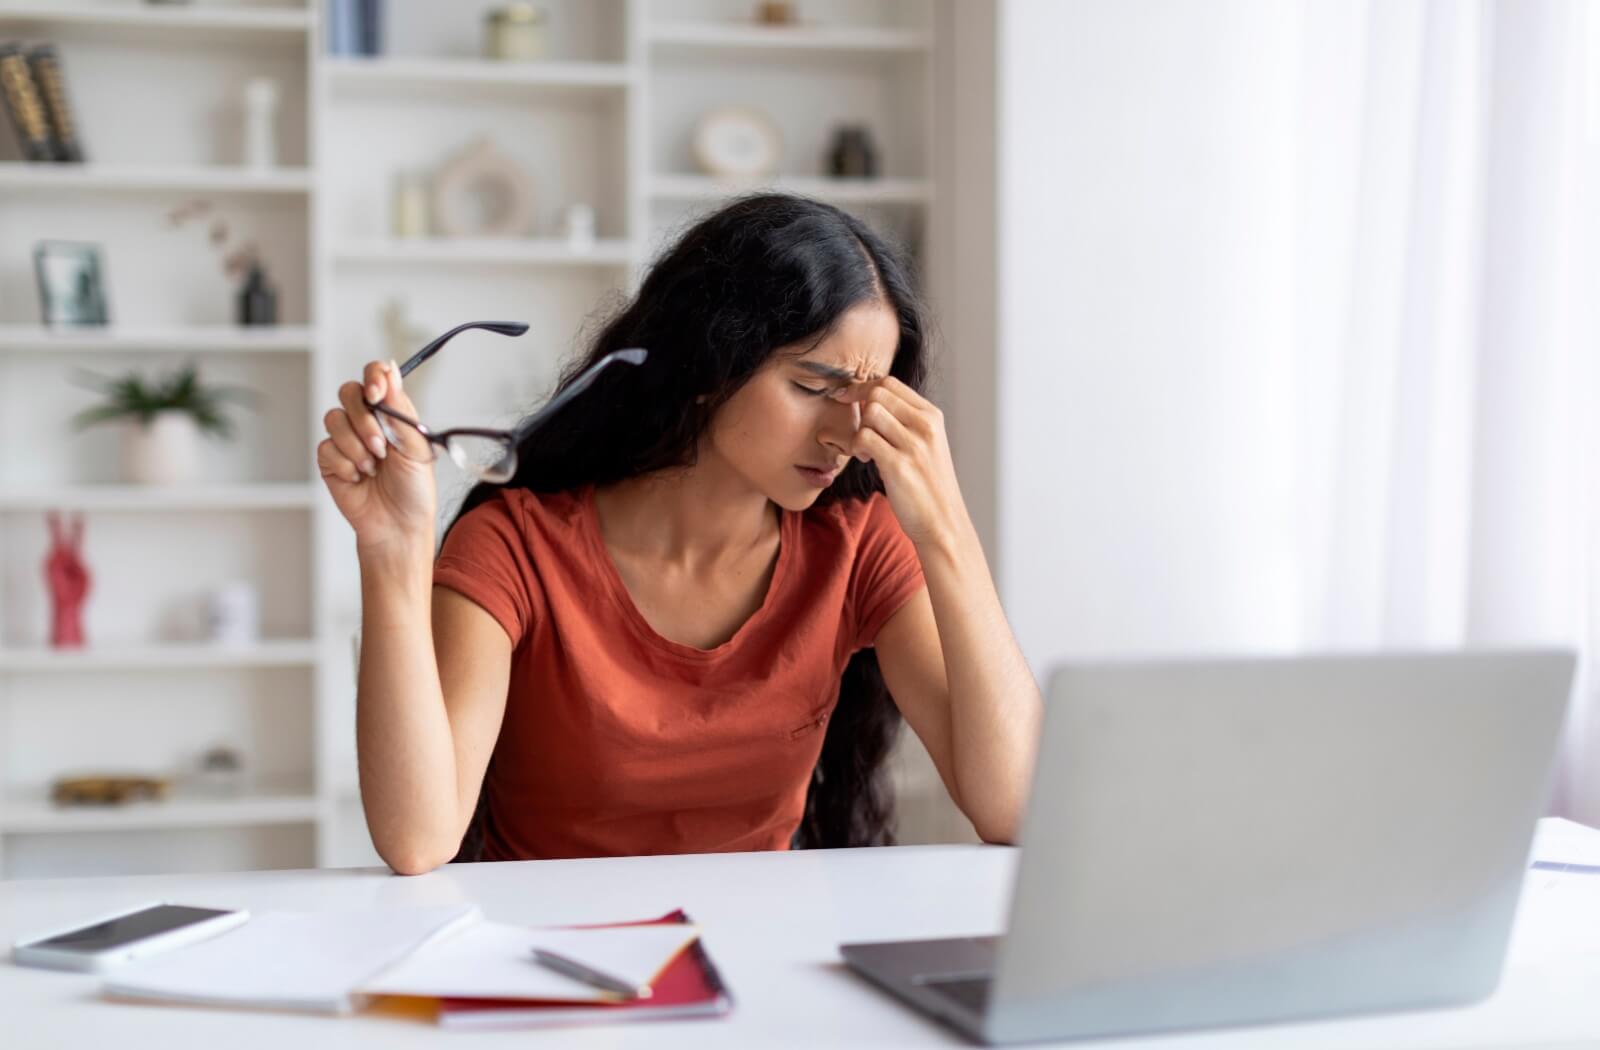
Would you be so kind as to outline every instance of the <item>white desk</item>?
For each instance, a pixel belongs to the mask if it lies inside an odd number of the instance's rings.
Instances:
[[[528,1045],[591,1047],[914,1046],[961,1045],[963,1041],[855,978],[840,964],[835,946],[841,941],[983,934],[1001,928],[1016,852],[1002,847],[941,846],[780,854],[749,854],[466,865],[408,879],[369,869],[0,882],[0,941],[7,947],[19,937],[126,905],[163,898],[192,904],[297,909],[475,902],[494,920],[540,924],[643,918],[683,906],[704,928],[706,941],[737,1002],[729,1019],[490,1033],[455,1033],[400,1015],[376,1013],[340,1018],[114,1003],[99,999],[94,977],[24,969],[5,963],[0,970],[0,1041],[6,1048],[99,1047],[132,1050],[284,1048]],[[1321,1023],[1226,1030],[1165,1038],[1065,1044],[1079,1048],[1111,1046],[1124,1050],[1253,1050],[1260,1047],[1341,1048],[1600,1046],[1600,875],[1530,873],[1504,981],[1492,999],[1470,1008]],[[1600,832],[1551,819],[1542,823],[1536,857],[1600,864]]]

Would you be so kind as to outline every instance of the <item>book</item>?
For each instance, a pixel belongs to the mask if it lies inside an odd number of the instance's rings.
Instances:
[[[439,1000],[435,1009],[435,1022],[442,1027],[475,1030],[524,1028],[576,1024],[698,1018],[724,1016],[732,1010],[733,999],[698,935],[694,937],[650,984],[652,996],[638,999],[582,1002],[538,1001],[473,997],[447,997]],[[618,926],[693,925],[681,909],[654,920]]]
[[[358,990],[367,981],[426,946],[454,935],[480,919],[480,911],[471,905],[318,912],[268,911],[255,916],[237,929],[174,953],[129,966],[104,982],[101,990],[107,997],[196,1005],[238,1006],[329,1013],[347,1013],[367,1000]]]
[[[34,47],[28,52],[28,59],[38,94],[43,102],[50,126],[52,155],[56,161],[80,163],[85,159],[66,89],[60,60],[53,45],[42,44]]]
[[[19,44],[0,44],[0,101],[7,112],[25,159],[29,161],[51,161],[55,155],[46,107],[24,51]]]

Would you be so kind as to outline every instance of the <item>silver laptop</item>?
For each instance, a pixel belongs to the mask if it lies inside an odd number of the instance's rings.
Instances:
[[[1498,982],[1536,821],[1544,811],[1575,661],[1568,651],[1295,658],[1069,666],[1053,676],[1005,936],[991,938],[843,945],[846,963],[883,988],[985,1043],[1106,1036],[1467,1003],[1488,995]]]

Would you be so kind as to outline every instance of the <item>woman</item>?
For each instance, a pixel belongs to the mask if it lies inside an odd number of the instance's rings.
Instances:
[[[521,442],[510,482],[474,489],[434,558],[435,489],[431,467],[386,437],[368,401],[418,419],[394,365],[374,362],[341,389],[316,461],[337,506],[356,532],[364,608],[356,725],[362,794],[374,846],[396,873],[423,873],[453,858],[471,823],[485,859],[739,850],[890,842],[888,804],[877,777],[902,714],[927,748],[949,793],[986,841],[1011,841],[1017,832],[1041,708],[1039,693],[1006,622],[955,477],[939,411],[919,393],[925,370],[923,318],[901,260],[862,222],[821,202],[762,194],[737,201],[694,226],[659,261],[561,385],[612,351],[641,346],[649,355],[638,368],[612,368]]]

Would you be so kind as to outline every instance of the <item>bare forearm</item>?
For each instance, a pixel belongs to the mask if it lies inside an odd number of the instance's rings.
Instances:
[[[958,531],[918,547],[944,657],[949,696],[951,750],[958,803],[985,841],[1015,841],[1026,798],[1042,712],[1041,694],[1006,619],[975,530],[965,523]]]
[[[363,804],[374,845],[390,866],[401,872],[424,870],[444,860],[445,845],[458,831],[459,814],[454,748],[435,655],[431,622],[431,544],[402,555],[363,555],[361,562],[363,610],[357,701],[357,749]]]

